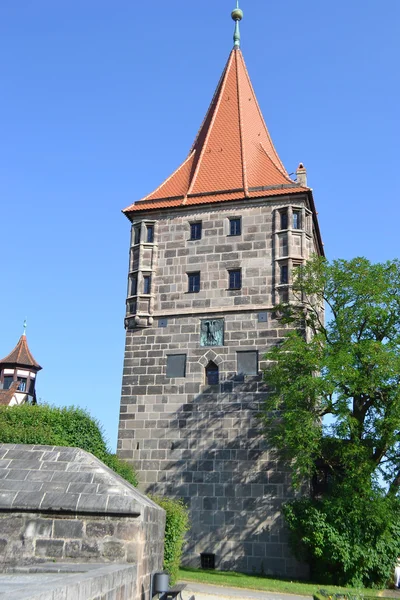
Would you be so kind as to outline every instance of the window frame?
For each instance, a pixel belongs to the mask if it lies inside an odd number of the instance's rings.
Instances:
[[[187,273],[188,279],[188,289],[187,293],[199,293],[201,288],[201,273],[200,271],[197,271],[193,272],[189,272]],[[191,283],[192,282],[194,277],[198,277],[198,289],[191,289],[195,287],[197,286],[192,286]]]
[[[295,208],[292,212],[292,229],[295,230],[301,230],[302,226],[301,222],[302,218],[301,210]]]
[[[234,237],[243,235],[242,234],[242,221],[241,217],[233,217],[229,218],[229,237]],[[239,231],[233,231],[234,227],[233,226],[234,222],[239,224]]]
[[[4,375],[3,378],[3,389],[6,390],[10,389],[10,388],[14,381],[14,375]],[[9,387],[4,387],[5,383],[6,383],[6,379],[9,380],[10,378],[10,382],[8,386]]]
[[[281,265],[280,266],[280,274],[279,281],[281,285],[288,285],[289,283],[289,267],[287,264],[283,264]]]
[[[189,240],[194,241],[202,239],[202,221],[198,221],[190,223],[190,236]]]
[[[129,289],[129,297],[137,296],[138,294],[138,275],[137,273],[130,276]]]
[[[240,374],[244,375],[253,376],[257,376],[259,373],[259,354],[258,350],[245,350],[243,351],[236,351],[236,371],[238,375]],[[243,355],[245,354],[251,354],[255,356],[255,358],[256,368],[254,372],[250,373],[246,373],[242,371],[239,370],[239,355]]]
[[[167,358],[165,375],[167,378],[172,379],[184,378],[186,377],[187,367],[187,354],[185,353],[181,353],[177,354],[171,354],[167,355]],[[170,372],[172,366],[171,364],[169,368],[169,362],[172,357],[184,357],[183,366],[183,375],[171,375]]]
[[[229,269],[228,272],[228,290],[241,290],[242,288],[242,270],[243,269],[240,268],[236,269]],[[239,279],[238,285],[232,285],[235,280],[231,278],[236,276],[234,275],[238,273]]]
[[[154,244],[154,226],[153,224],[150,224],[146,225],[146,243]],[[151,234],[149,237],[149,233],[151,232]],[[151,239],[148,238],[150,237]]]
[[[279,211],[280,225],[280,230],[287,230],[289,225],[288,216],[288,209],[284,209],[284,210]]]
[[[133,245],[139,245],[141,241],[141,224],[137,225],[135,225],[133,229],[134,230],[133,241]]]
[[[151,274],[145,274],[147,275],[143,275],[143,295],[150,295],[151,293],[152,282],[152,278]]]

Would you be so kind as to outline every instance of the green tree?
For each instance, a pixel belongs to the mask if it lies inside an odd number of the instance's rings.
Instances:
[[[289,329],[283,343],[266,354],[270,365],[265,374],[271,390],[263,414],[268,438],[291,468],[294,485],[298,487],[313,478],[324,482],[323,493],[315,493],[288,503],[283,510],[290,530],[292,544],[297,555],[310,563],[314,576],[326,582],[371,585],[384,585],[390,577],[394,562],[400,553],[400,513],[398,496],[400,483],[400,264],[397,260],[381,264],[372,264],[364,258],[329,262],[316,257],[298,270],[293,287],[294,301],[280,307],[280,317]],[[329,309],[329,319],[324,323],[323,312],[324,304]]]

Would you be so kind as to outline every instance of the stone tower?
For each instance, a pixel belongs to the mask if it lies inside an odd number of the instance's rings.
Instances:
[[[301,574],[301,567],[290,555],[279,507],[292,493],[288,473],[277,463],[276,456],[263,437],[257,415],[266,391],[262,378],[264,352],[286,334],[273,312],[277,302],[290,298],[293,271],[314,253],[324,254],[311,188],[307,187],[304,165],[298,167],[296,182],[290,178],[275,149],[261,113],[240,49],[239,22],[243,14],[238,8],[231,14],[236,22],[235,43],[203,123],[185,162],[154,192],[123,210],[132,223],[126,320],[126,342],[118,448],[119,456],[135,464],[144,491],[183,498],[189,507],[192,524],[185,555],[185,564],[295,576]]]

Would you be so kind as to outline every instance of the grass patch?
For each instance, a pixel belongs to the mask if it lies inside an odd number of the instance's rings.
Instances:
[[[328,586],[317,584],[271,578],[267,576],[243,574],[244,573],[221,571],[207,571],[198,569],[182,567],[179,571],[178,580],[184,581],[217,585],[227,587],[244,588],[263,591],[284,593],[308,596],[312,596],[319,593],[322,588],[328,595],[341,594],[347,594],[352,596],[359,595],[372,597],[380,594],[377,590]]]

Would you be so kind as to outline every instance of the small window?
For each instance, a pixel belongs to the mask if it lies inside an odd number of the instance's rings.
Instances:
[[[26,391],[27,384],[27,380],[26,378],[18,377],[17,379],[19,383],[18,390],[24,392]]]
[[[143,294],[147,295],[151,293],[151,276],[149,275],[145,275],[143,278]]]
[[[288,229],[288,215],[287,210],[285,210],[280,212],[280,229]]]
[[[167,360],[166,377],[172,378],[185,377],[186,375],[186,354],[180,354],[178,355],[171,355],[167,356]]]
[[[202,223],[200,222],[195,222],[197,223],[193,223],[190,225],[191,229],[191,234],[190,239],[193,240],[197,240],[201,239],[202,235]]]
[[[133,296],[137,295],[137,275],[133,275],[131,278],[130,285],[130,296]]]
[[[283,284],[288,284],[288,266],[286,265],[282,265],[280,268],[280,283]]]
[[[147,243],[153,243],[154,241],[154,226],[152,225],[147,225],[146,230],[147,228]]]
[[[242,270],[238,269],[236,270],[232,270],[228,272],[229,274],[229,288],[230,290],[241,289],[241,271]]]
[[[5,390],[10,388],[13,382],[13,375],[7,376],[9,375],[5,376],[4,375],[3,389],[5,389]]]
[[[293,229],[301,229],[301,212],[296,210],[297,211],[293,211]]]
[[[230,219],[230,235],[233,236],[237,236],[241,235],[241,219],[239,218],[234,218]]]
[[[30,380],[29,390],[29,394],[32,395],[33,395],[35,386],[35,380],[33,379]]]
[[[134,228],[134,244],[136,245],[140,243],[141,233],[141,226],[139,225]]]
[[[131,301],[133,302],[129,302],[128,307],[128,314],[136,314],[137,310],[137,302],[135,301]]]
[[[237,373],[244,375],[258,375],[258,351],[243,351],[241,352],[237,352]]]
[[[200,291],[200,272],[195,272],[193,273],[188,273],[188,292],[191,293],[196,293]]]

